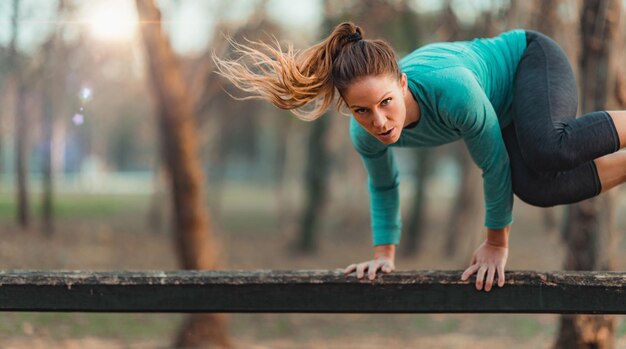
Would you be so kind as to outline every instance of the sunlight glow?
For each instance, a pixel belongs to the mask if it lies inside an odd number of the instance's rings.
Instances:
[[[129,6],[129,1],[106,1],[97,3],[90,12],[89,25],[93,36],[99,39],[117,41],[129,40],[137,33],[137,18],[133,7]]]

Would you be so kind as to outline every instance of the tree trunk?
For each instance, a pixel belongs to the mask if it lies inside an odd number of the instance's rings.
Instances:
[[[6,118],[5,113],[7,113],[6,104],[4,109],[0,110],[0,186],[2,181],[2,177],[5,172],[4,161],[4,149],[3,142],[4,138],[5,130],[3,126],[4,122],[2,121]],[[6,79],[2,80],[4,81],[0,81],[0,101],[7,101],[5,96],[9,93],[8,86]]]
[[[288,161],[291,148],[289,147],[291,139],[295,138],[290,136],[290,131],[291,122],[286,122],[281,118],[275,118],[276,142],[276,152],[274,166],[275,171],[274,176],[274,183],[276,202],[275,211],[277,212],[278,226],[280,231],[285,231],[292,220],[293,214],[290,197],[291,190],[289,185],[288,166]]]
[[[42,91],[42,143],[42,161],[41,166],[43,186],[42,199],[42,210],[41,214],[43,235],[51,236],[54,230],[53,219],[53,191],[52,168],[52,152],[53,130],[55,107],[55,99],[52,95],[54,90],[54,84],[49,74],[55,74],[52,72],[45,74]],[[51,40],[46,44],[50,46],[46,55],[51,62],[55,60],[51,57],[53,49],[54,42]],[[56,67],[47,64],[46,69],[53,69]]]
[[[320,118],[314,121],[311,128],[308,145],[307,164],[305,176],[305,192],[306,200],[302,214],[298,239],[295,245],[297,251],[304,252],[312,252],[317,248],[315,237],[319,226],[320,218],[323,208],[328,196],[328,185],[330,162],[330,156],[327,142],[331,119],[326,113]],[[326,0],[323,2],[325,18],[322,28],[323,33],[332,30],[332,24],[330,19],[333,15],[331,9],[330,1]]]
[[[16,173],[15,177],[17,190],[16,194],[17,208],[17,222],[23,228],[27,228],[29,224],[30,214],[29,210],[27,184],[27,160],[26,162],[27,151],[28,123],[26,111],[26,98],[27,92],[24,84],[22,64],[16,50],[16,46],[18,35],[19,24],[18,24],[20,5],[19,0],[13,0],[12,31],[12,37],[9,45],[8,62],[8,67],[13,67],[14,71],[10,80],[12,83],[9,88],[13,88],[15,101],[14,115],[15,125],[15,157],[16,165],[15,169]]]
[[[563,231],[567,246],[567,254],[564,269],[569,270],[610,270],[609,247],[612,239],[613,205],[611,196],[606,194],[601,197],[590,199],[577,204],[568,206],[566,212],[567,218],[565,227]],[[560,329],[555,348],[560,349],[610,349],[614,347],[615,317],[606,315],[562,315],[560,321]]]
[[[160,24],[161,14],[154,0],[136,0],[136,5],[141,22],[146,22],[141,28],[146,51],[149,74],[158,106],[159,123],[162,141],[162,149],[169,176],[174,213],[174,223],[177,248],[182,268],[187,269],[215,269],[218,265],[217,247],[210,234],[209,219],[204,200],[204,175],[199,159],[196,131],[192,105],[188,88],[183,80],[182,70],[165,35]],[[176,347],[193,347],[212,345],[219,347],[230,347],[225,314],[195,314],[187,318],[175,342]]]
[[[446,231],[446,235],[445,254],[450,257],[456,254],[458,250],[460,240],[470,238],[471,242],[468,246],[475,246],[477,238],[471,238],[478,235],[482,235],[482,222],[479,217],[481,196],[479,191],[482,189],[481,182],[481,172],[475,165],[467,149],[464,145],[459,145],[458,160],[460,166],[461,178],[457,195],[450,217]]]
[[[307,159],[308,159],[306,171],[306,202],[302,218],[300,229],[299,239],[296,246],[298,251],[307,252],[311,252],[315,250],[317,246],[315,236],[318,229],[322,210],[327,198],[329,170],[329,151],[326,144],[329,126],[331,120],[329,115],[324,115],[313,123],[310,134]]]
[[[533,5],[534,15],[531,20],[530,26],[534,29],[550,37],[554,37],[556,33],[555,28],[558,28],[561,21],[558,12],[558,7],[562,0],[534,0]]]
[[[406,227],[403,232],[404,240],[401,246],[401,251],[404,256],[412,256],[417,254],[420,250],[426,224],[426,217],[425,213],[426,209],[426,200],[425,195],[426,183],[428,180],[430,169],[433,163],[432,153],[432,149],[425,148],[415,150],[417,158],[415,177],[417,183],[414,191]]]
[[[163,189],[166,175],[166,171],[163,167],[161,162],[158,158],[155,162],[154,171],[152,182],[152,191],[148,209],[146,225],[151,232],[156,235],[162,233],[164,224],[167,219],[164,214],[167,209],[166,202],[165,202],[167,195]]]
[[[62,28],[58,28],[43,46],[43,54],[45,58],[43,65],[42,94],[41,93],[42,107],[42,130],[41,134],[42,152],[41,166],[42,176],[42,209],[41,213],[42,225],[42,231],[44,235],[51,236],[54,232],[53,209],[54,189],[52,161],[53,155],[53,133],[55,121],[55,115],[60,111],[59,104],[63,99],[62,89],[57,86],[64,86],[65,82],[66,62],[67,55],[61,39],[61,32]],[[63,16],[66,6],[65,0],[60,0],[57,7],[57,18]]]
[[[582,52],[580,59],[580,77],[582,89],[582,113],[598,110],[606,110],[608,99],[613,93],[615,75],[611,71],[615,57],[615,42],[618,38],[618,29],[622,3],[618,0],[589,0],[584,2],[580,20]],[[562,234],[568,248],[565,269],[582,270],[607,270],[611,268],[610,249],[613,244],[614,220],[612,196],[607,194],[566,207],[567,220]],[[578,316],[561,316],[560,331],[555,347],[571,349],[584,348],[605,349],[614,348],[615,318],[612,316],[599,316],[582,315]]]
[[[29,134],[28,129],[28,117],[26,105],[27,92],[26,87],[20,77],[16,77],[15,81],[16,95],[15,125],[16,129],[15,141],[16,153],[15,159],[16,163],[16,174],[17,196],[17,220],[19,225],[23,228],[28,228],[30,221],[30,212],[28,198],[28,181],[27,154],[28,138]]]
[[[445,245],[445,254],[450,257],[457,253],[460,240],[469,239],[471,243],[467,246],[474,246],[484,232],[479,215],[481,204],[481,196],[479,191],[482,187],[480,170],[475,165],[465,145],[457,143],[457,162],[460,167],[460,181],[453,206],[450,213],[445,233],[446,238]],[[462,30],[461,25],[452,7],[452,1],[447,0],[442,14],[442,24],[438,30],[438,36],[443,40],[449,41],[462,40],[461,34]],[[485,36],[489,36],[489,31],[492,19],[480,24],[486,26],[478,30]],[[470,255],[474,250],[469,250]]]

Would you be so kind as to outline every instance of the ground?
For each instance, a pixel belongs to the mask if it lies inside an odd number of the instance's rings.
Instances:
[[[389,346],[407,348],[551,348],[558,325],[558,315],[498,314],[336,314],[235,314],[230,316],[231,335],[237,348],[377,348]],[[14,225],[12,196],[3,193],[0,198],[0,264],[4,269],[165,270],[177,269],[177,263],[167,227],[160,229],[149,228],[147,222],[149,195],[60,195],[57,201],[57,229],[52,237],[44,237],[38,229],[36,206],[33,227],[22,231]],[[231,269],[334,269],[370,257],[371,248],[366,215],[362,210],[350,214],[351,220],[337,219],[338,215],[327,214],[318,241],[317,253],[310,254],[294,253],[290,248],[296,220],[277,217],[273,206],[266,203],[272,192],[261,190],[250,197],[251,188],[234,187],[223,192],[224,199],[213,221],[214,232],[223,249],[224,264]],[[170,314],[6,313],[0,315],[0,348],[167,348],[183,315]],[[558,270],[563,260],[563,251],[557,232],[547,232],[541,223],[540,210],[517,202],[515,210],[516,221],[512,232],[508,269]],[[464,269],[474,245],[466,244],[454,258],[443,258],[443,228],[450,203],[439,202],[428,207],[429,223],[422,250],[416,257],[398,256],[397,269]],[[626,324],[618,323],[618,348],[626,348]],[[625,249],[619,240],[616,257],[618,270],[626,269],[625,261],[620,256]],[[333,214],[347,206],[331,205],[325,209]],[[621,214],[619,229],[626,226]],[[622,199],[619,203],[621,213],[625,205]]]

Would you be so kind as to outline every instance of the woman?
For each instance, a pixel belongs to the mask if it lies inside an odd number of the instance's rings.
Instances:
[[[476,289],[490,291],[495,279],[501,288],[505,281],[504,271],[508,255],[508,239],[512,218],[513,193],[527,203],[543,207],[577,202],[597,195],[625,181],[626,155],[618,151],[626,143],[626,111],[598,111],[576,118],[577,90],[572,70],[562,50],[554,41],[535,31],[514,30],[495,37],[464,42],[440,43],[423,46],[397,62],[392,48],[384,41],[363,39],[361,29],[351,23],[341,23],[323,42],[296,54],[291,47],[285,52],[264,43],[252,43],[259,48],[232,43],[249,61],[215,59],[220,73],[241,89],[252,94],[249,98],[262,98],[309,121],[326,112],[338,91],[337,107],[346,106],[352,113],[350,135],[355,148],[362,158],[369,177],[370,204],[374,249],[374,259],[348,266],[344,273],[356,272],[356,277],[373,279],[378,271],[388,273],[394,270],[395,249],[400,239],[399,188],[398,173],[390,147],[429,147],[463,139],[474,161],[483,171],[487,237],[475,251],[469,266],[460,277],[464,280],[476,273]]]

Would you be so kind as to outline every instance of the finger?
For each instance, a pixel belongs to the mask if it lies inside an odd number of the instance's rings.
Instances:
[[[462,281],[465,281],[478,270],[479,266],[480,265],[474,264],[473,264],[465,270],[461,277]]]
[[[480,265],[474,264],[472,265],[466,269],[462,275],[461,279],[464,281],[465,281],[478,270],[479,266]]]
[[[485,286],[485,291],[489,292],[492,288],[493,283],[495,275],[495,267],[493,266],[489,266],[488,269],[486,281]]]
[[[485,266],[481,266],[478,271],[475,285],[477,290],[482,290],[485,273],[487,268]]]
[[[394,269],[394,268],[389,262],[385,262],[382,267],[381,270],[386,273],[389,273],[393,271]]]
[[[344,273],[346,274],[350,274],[352,272],[356,269],[356,264],[352,264],[350,265],[344,269]]]
[[[500,264],[497,268],[498,276],[498,285],[499,287],[503,287],[505,283],[505,278],[504,267],[501,265]]]
[[[377,261],[371,261],[369,264],[369,268],[368,272],[369,276],[369,279],[372,280],[376,277],[376,273],[379,267],[380,267],[380,263]]]
[[[362,278],[363,278],[365,270],[367,269],[368,263],[364,262],[366,263],[361,263],[357,265],[357,278],[361,279]]]

